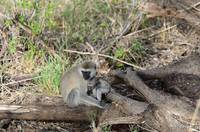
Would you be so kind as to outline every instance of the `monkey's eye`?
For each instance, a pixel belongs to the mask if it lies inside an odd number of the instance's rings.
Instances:
[[[81,71],[84,79],[86,80],[90,79],[90,73],[92,72],[88,71]]]

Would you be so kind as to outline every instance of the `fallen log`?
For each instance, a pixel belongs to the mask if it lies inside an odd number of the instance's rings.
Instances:
[[[150,69],[137,71],[137,73],[142,79],[146,80],[150,79],[163,78],[166,76],[170,75],[174,73],[189,74],[200,76],[200,66],[199,68],[200,62],[200,55],[197,53],[192,53],[191,55],[187,57],[172,63],[168,65],[163,67]]]
[[[161,131],[188,131],[189,127],[195,130],[199,130],[200,126],[200,112],[198,112],[198,108],[194,107],[196,106],[195,102],[192,102],[188,97],[171,95],[170,93],[166,93],[162,91],[157,91],[159,90],[149,88],[144,82],[144,80],[153,79],[160,79],[167,82],[169,85],[175,86],[181,84],[188,84],[191,91],[196,92],[200,89],[199,81],[196,81],[197,77],[199,77],[200,70],[199,66],[200,62],[198,54],[193,54],[188,57],[170,65],[165,67],[152,69],[148,70],[138,71],[133,71],[130,69],[127,70],[126,73],[121,71],[114,71],[110,73],[115,76],[124,80],[126,84],[128,84],[142,94],[146,101],[153,105],[153,106],[143,113],[144,118],[143,118],[147,126],[151,126],[154,129]],[[183,90],[187,89],[188,85],[181,85],[180,89]],[[186,76],[192,76],[191,80],[186,80],[189,78]],[[169,76],[174,76],[173,81]],[[175,80],[179,79],[179,81]]]
[[[180,98],[176,96],[172,96],[172,95],[160,92],[156,90],[150,89],[141,79],[137,74],[135,71],[128,70],[126,74],[122,76],[122,73],[118,76],[118,72],[117,74],[114,74],[119,77],[123,77],[124,81],[126,82],[134,88],[138,90],[152,106],[147,109],[144,113],[142,113],[143,117],[142,121],[143,120],[147,126],[151,126],[151,128],[152,128],[159,131],[187,131],[191,127],[196,130],[196,128],[200,128],[200,113],[197,113],[196,119],[193,123],[193,124],[190,123],[193,118],[193,112],[195,111],[195,107],[191,104],[184,98]]]
[[[137,75],[144,81],[150,80],[154,80],[156,79],[163,83],[164,91],[169,92],[171,92],[181,96],[187,97],[195,101],[199,99],[200,97],[200,66],[199,68],[200,62],[200,55],[196,53],[192,53],[191,55],[185,58],[179,60],[170,64],[167,66],[145,70],[137,71]]]
[[[33,102],[26,105],[27,104],[19,105],[6,105],[4,104],[0,105],[0,119],[19,119],[23,120],[48,121],[64,121],[68,122],[77,121],[91,121],[91,117],[90,119],[91,114],[97,113],[102,111],[102,109],[99,109],[95,107],[91,107],[81,106],[74,108],[70,108],[65,105],[61,97],[56,97],[58,96],[52,97],[48,97],[50,96],[44,97],[38,96],[38,98],[45,98],[41,100],[47,102],[42,102],[37,99],[33,100]],[[112,104],[117,107],[120,105],[120,106],[124,108],[125,112],[129,113],[129,115],[141,113],[145,111],[148,105],[149,104],[145,103],[136,101],[123,96],[113,91],[112,92],[108,94],[108,99],[112,100],[112,101],[116,103]],[[131,110],[134,109],[134,111]],[[34,102],[37,101],[39,102]]]
[[[26,120],[45,121],[67,121],[71,122],[72,121],[76,121],[80,122],[81,121],[85,121],[89,122],[90,121],[89,114],[94,112],[95,108],[93,107],[87,107],[69,108],[65,106],[67,105],[40,105],[34,104],[36,105],[0,105],[0,119],[15,119]]]

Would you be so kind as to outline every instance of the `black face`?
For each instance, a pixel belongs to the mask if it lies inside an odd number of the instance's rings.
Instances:
[[[87,80],[91,79],[90,78],[90,73],[92,72],[88,71],[81,71],[84,79]]]

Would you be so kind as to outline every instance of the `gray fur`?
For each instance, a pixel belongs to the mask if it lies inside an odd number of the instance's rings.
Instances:
[[[96,75],[96,68],[94,63],[90,62],[86,62],[82,64],[72,68],[64,74],[61,80],[61,94],[65,103],[70,107],[74,107],[78,106],[82,104],[89,106],[96,106],[100,108],[102,108],[99,101],[93,97],[90,97],[88,94],[87,96],[88,85],[88,81],[90,80],[84,79],[84,78],[82,74],[83,72],[81,71],[91,71],[90,78],[88,79],[94,78]]]

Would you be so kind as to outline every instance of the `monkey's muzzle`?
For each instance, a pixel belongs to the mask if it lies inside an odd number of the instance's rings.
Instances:
[[[90,75],[91,72],[89,71],[82,71],[83,77],[85,80],[89,80],[91,78]]]

